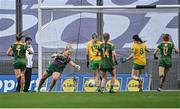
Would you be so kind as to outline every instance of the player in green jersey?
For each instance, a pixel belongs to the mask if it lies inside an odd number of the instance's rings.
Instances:
[[[107,73],[106,75],[107,70],[109,72],[110,72],[112,78],[111,79],[111,84],[110,91],[108,92],[113,93],[114,93],[114,90],[113,89],[116,77],[115,66],[117,63],[116,59],[115,46],[111,43],[109,41],[110,37],[109,33],[105,33],[104,32],[103,37],[104,42],[100,45],[99,49],[100,55],[101,53],[100,69],[102,72],[102,80],[101,87],[103,92],[104,90],[105,84],[107,79],[106,78]]]
[[[16,42],[10,46],[10,47],[7,51],[7,55],[13,55],[14,57],[13,63],[14,69],[14,70],[18,83],[16,90],[16,92],[18,92],[23,91],[23,90],[25,83],[25,79],[24,74],[26,67],[27,60],[26,59],[26,50],[30,53],[32,53],[31,49],[29,48],[28,47],[25,43],[22,42],[22,37],[25,36],[21,33],[17,34],[16,38]]]
[[[159,50],[161,55],[159,60],[158,60],[159,68],[160,84],[158,89],[157,87],[157,91],[160,91],[165,81],[166,75],[170,68],[171,68],[172,64],[172,52],[174,49],[175,53],[178,53],[179,51],[173,43],[171,42],[170,41],[169,36],[170,38],[169,34],[164,34],[163,36],[163,40],[157,47],[154,52],[154,59],[158,59],[159,58],[156,55]]]

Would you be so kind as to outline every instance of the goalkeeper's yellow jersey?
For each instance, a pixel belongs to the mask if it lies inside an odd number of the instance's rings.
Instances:
[[[93,43],[93,41],[89,41],[86,47],[86,52],[88,52],[90,56],[90,61],[94,60],[92,61],[94,61],[102,59],[101,58],[100,53],[99,55],[98,49],[100,45],[102,42],[101,41],[97,41]]]
[[[134,59],[133,63],[140,65],[146,65],[146,51],[147,47],[145,43],[141,43],[137,44],[138,43],[133,43],[131,47],[131,48],[133,51],[134,55],[133,59]]]

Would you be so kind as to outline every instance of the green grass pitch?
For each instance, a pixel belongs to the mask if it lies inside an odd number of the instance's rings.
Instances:
[[[98,93],[88,93],[84,92],[72,93],[59,92],[49,93],[0,93],[0,108],[12,108],[10,107],[17,108],[35,108],[33,107],[40,108],[72,108],[70,107],[77,108],[134,108],[132,107],[141,108],[155,108],[153,107],[160,108],[180,108],[180,91],[177,91],[173,92],[126,92],[112,93],[114,94],[108,93],[102,93],[104,94]]]

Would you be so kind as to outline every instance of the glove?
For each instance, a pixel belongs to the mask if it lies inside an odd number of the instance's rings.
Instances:
[[[128,62],[127,58],[121,57],[120,59],[121,63],[125,63],[127,60]]]
[[[157,60],[158,58],[154,53],[154,59]]]
[[[86,65],[87,63],[87,68],[89,68],[89,61],[87,61],[87,62]]]
[[[75,65],[75,68],[78,70],[80,70],[80,65]]]

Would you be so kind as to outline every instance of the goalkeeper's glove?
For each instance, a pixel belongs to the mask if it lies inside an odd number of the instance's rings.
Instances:
[[[154,53],[154,59],[157,60],[158,58]]]
[[[74,67],[78,70],[80,70],[80,65],[75,65]]]
[[[123,57],[120,58],[121,63],[124,63],[128,61],[128,59]]]

